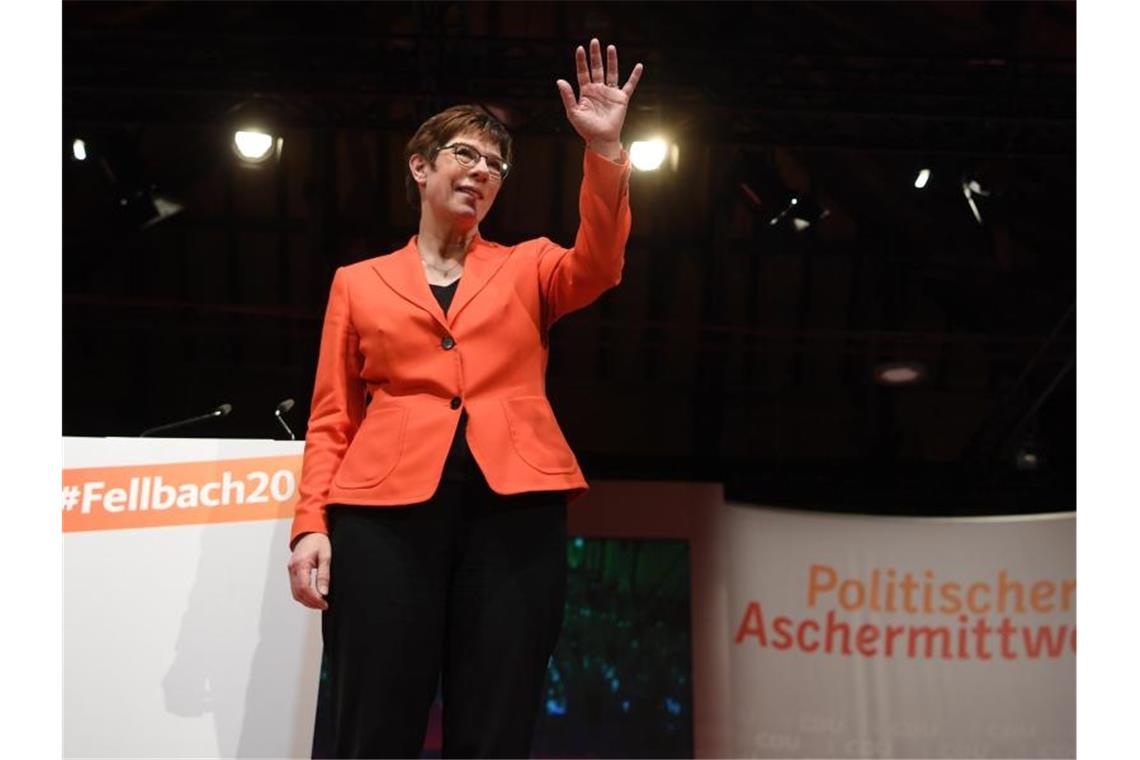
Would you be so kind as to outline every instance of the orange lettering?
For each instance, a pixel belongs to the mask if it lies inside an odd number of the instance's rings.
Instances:
[[[865,593],[863,585],[859,581],[852,579],[848,579],[839,585],[839,598],[840,604],[845,610],[852,611],[860,608],[863,604]],[[855,593],[854,601],[849,601],[848,589],[854,589]]]
[[[976,592],[983,592],[988,596],[991,591],[989,584],[979,582],[971,585],[967,594],[967,605],[970,611],[979,614],[989,612],[990,605],[988,601],[982,605],[976,604],[975,599]]]
[[[813,564],[810,569],[809,581],[808,606],[813,608],[816,604],[816,593],[829,591],[835,588],[837,577],[835,570],[829,566],[825,565],[817,565]],[[828,580],[822,582],[818,580],[822,576]]]
[[[1031,605],[1036,612],[1052,612],[1055,606],[1052,599],[1056,591],[1056,584],[1050,581],[1039,581],[1032,586],[1030,594]]]

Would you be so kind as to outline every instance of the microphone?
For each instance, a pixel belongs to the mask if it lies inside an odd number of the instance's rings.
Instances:
[[[289,427],[283,418],[282,414],[289,411],[293,408],[295,401],[291,398],[287,398],[278,404],[274,413],[277,420],[288,434],[290,440],[295,440],[295,436],[293,432]]]
[[[209,413],[148,429],[139,434],[139,437],[145,437],[157,432],[168,430],[197,423],[205,420],[227,416],[232,410],[232,406],[228,403],[223,403]]]

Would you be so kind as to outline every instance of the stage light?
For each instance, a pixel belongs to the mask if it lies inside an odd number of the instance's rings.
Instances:
[[[1029,450],[1023,449],[1016,452],[1014,461],[1016,469],[1023,471],[1033,471],[1037,469],[1040,463],[1036,452]]]
[[[874,378],[879,384],[888,385],[915,385],[926,378],[926,370],[924,365],[916,361],[905,360],[882,363],[877,366],[874,371]]]
[[[1023,471],[1036,471],[1044,464],[1045,454],[1038,442],[1037,437],[1032,431],[1022,436],[1013,454],[1013,463],[1016,470]]]
[[[918,189],[923,189],[926,185],[930,177],[931,172],[928,168],[924,168],[919,171],[914,183],[914,187]]]
[[[118,208],[122,222],[128,227],[138,229],[146,229],[184,210],[184,206],[171,198],[158,195],[154,184],[144,188],[122,193],[118,198]]]
[[[735,158],[729,179],[755,216],[757,223],[775,229],[785,224],[800,233],[830,215],[830,211],[822,206],[806,188],[793,189],[785,183],[772,158],[766,154],[740,152]]]
[[[641,171],[654,171],[660,167],[669,151],[669,147],[664,140],[657,138],[646,141],[634,141],[630,148],[629,155],[633,167]]]
[[[282,135],[284,125],[288,123],[288,105],[273,98],[255,96],[250,99],[239,102],[232,106],[225,115],[227,134],[231,135],[230,148],[244,168],[257,169],[273,165],[280,160],[284,141]]]
[[[977,179],[971,178],[963,177],[961,184],[962,190],[970,209],[978,224],[982,224],[983,222],[979,207],[975,199],[988,197],[991,192],[982,187]]]
[[[85,141],[81,139],[75,139],[72,146],[72,151],[74,159],[80,161],[86,160],[87,154]]]
[[[787,206],[769,220],[769,226],[775,226],[786,217],[789,213],[798,203],[798,198],[792,196]]]
[[[793,198],[794,207],[791,212],[792,224],[797,233],[806,229],[816,222],[827,217],[829,213],[827,209],[822,208],[810,198],[804,198],[801,202],[800,198]]]
[[[801,233],[816,222],[826,218],[830,212],[826,209],[819,206],[813,199],[806,197],[802,199],[796,196],[792,196],[788,206],[774,218],[769,221],[770,226],[776,226],[783,218],[788,217],[794,230]]]
[[[259,163],[265,161],[272,155],[275,143],[278,145],[278,154],[280,150],[281,138],[275,140],[273,136],[257,129],[243,129],[234,132],[234,149],[242,160],[253,163]]]

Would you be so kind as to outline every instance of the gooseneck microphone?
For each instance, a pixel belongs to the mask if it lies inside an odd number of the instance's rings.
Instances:
[[[275,411],[275,416],[277,420],[285,430],[289,436],[289,440],[295,440],[295,436],[293,432],[287,424],[282,416],[283,413],[290,411],[293,407],[295,402],[292,398],[287,398],[278,404]]]
[[[229,414],[232,410],[232,405],[228,403],[223,403],[209,413],[148,429],[139,434],[139,437],[145,437],[157,432],[173,429],[193,424],[210,419],[223,417]]]

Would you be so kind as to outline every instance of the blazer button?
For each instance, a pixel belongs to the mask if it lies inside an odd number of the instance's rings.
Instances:
[[[450,404],[451,409],[455,410],[460,408],[462,402],[460,397],[456,396],[451,399]]]
[[[450,335],[446,335],[442,340],[441,344],[443,349],[448,350],[452,349],[456,343],[454,339]]]

